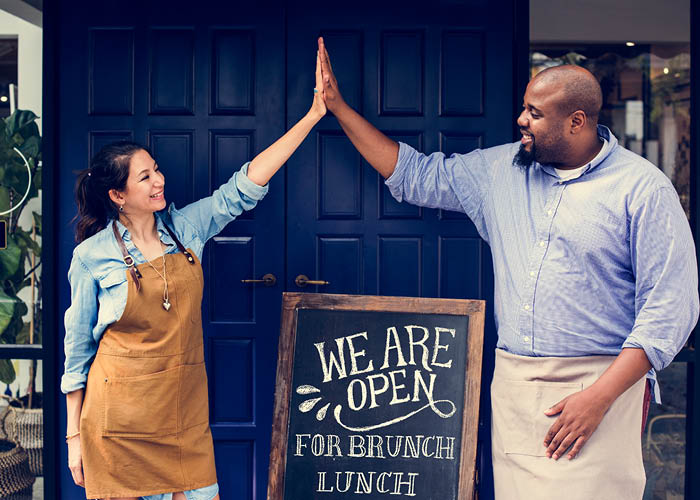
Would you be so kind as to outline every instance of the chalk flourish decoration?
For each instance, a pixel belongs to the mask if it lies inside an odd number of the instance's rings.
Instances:
[[[304,413],[311,411],[314,407],[323,397],[317,397],[303,401],[299,406],[299,410]],[[319,389],[310,385],[301,385],[296,390],[297,394],[306,395],[320,393]],[[330,403],[326,403],[317,413],[315,418],[319,421],[322,421],[326,416]]]
[[[347,425],[341,421],[342,405],[338,404],[334,409],[333,413],[336,421],[341,427],[354,432],[362,432],[369,431],[389,426],[406,420],[426,409],[430,408],[440,417],[446,419],[452,417],[456,411],[456,406],[452,401],[445,399],[436,401],[431,400],[425,405],[405,415],[397,417],[387,421],[363,427],[355,427]],[[323,400],[322,396],[305,400],[299,406],[299,410],[304,413],[311,411],[319,401]],[[302,385],[296,388],[297,395],[307,395],[321,393],[320,389],[310,385]],[[330,403],[327,403],[317,411],[316,419],[321,422],[326,416]],[[441,411],[437,406],[445,403],[446,412]]]

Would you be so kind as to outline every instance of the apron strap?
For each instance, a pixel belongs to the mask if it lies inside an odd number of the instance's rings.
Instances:
[[[138,269],[135,265],[132,257],[129,253],[120,234],[116,224],[116,220],[114,220],[112,226],[113,231],[119,247],[122,253],[124,262],[127,266],[135,284],[138,292],[140,289],[140,282],[139,280],[142,276]]]
[[[135,265],[133,257],[128,252],[116,224],[116,220],[114,220],[112,226],[113,231],[119,247],[122,253],[124,262],[128,268],[136,285],[138,291],[140,291],[140,283],[139,278],[142,278],[141,273]],[[191,254],[183,245],[176,236],[174,232],[167,224],[163,223],[164,226],[177,246],[179,251],[184,254],[190,264],[195,264],[195,260]]]
[[[164,226],[177,246],[180,252],[184,254],[190,264],[195,264],[195,260],[188,250],[187,251],[183,245],[176,236],[174,232],[168,225],[163,222]]]

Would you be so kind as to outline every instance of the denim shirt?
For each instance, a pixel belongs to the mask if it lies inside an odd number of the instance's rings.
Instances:
[[[65,314],[65,370],[61,382],[61,389],[64,394],[85,387],[88,372],[105,329],[120,318],[126,306],[128,290],[125,264],[112,229],[111,220],[107,227],[80,243],[74,250],[68,276],[71,288],[71,304]],[[248,162],[224,184],[209,196],[177,210],[172,203],[168,209],[156,214],[157,228],[161,241],[168,246],[166,253],[178,253],[178,248],[163,225],[167,223],[185,247],[191,249],[201,259],[205,243],[219,232],[244,210],[251,210],[267,193],[268,187],[255,184],[247,176]],[[117,225],[128,251],[138,265],[147,261],[134,244],[128,230],[117,220]]]
[[[605,142],[599,155],[577,175],[561,180],[553,167],[534,163],[527,170],[512,165],[520,146],[519,142],[447,157],[441,152],[427,156],[402,143],[395,170],[385,183],[398,201],[465,212],[492,250],[495,284],[495,317],[498,334],[497,348],[523,356],[559,356],[618,355],[623,347],[643,348],[653,368],[649,377],[669,364],[685,343],[698,318],[698,276],[694,244],[689,225],[672,183],[656,166],[623,147],[606,127],[598,126],[598,136]],[[658,388],[655,383],[655,399],[659,401]]]

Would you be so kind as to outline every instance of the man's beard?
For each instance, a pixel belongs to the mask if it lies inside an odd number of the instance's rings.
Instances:
[[[540,141],[541,147],[537,148],[534,136],[532,136],[531,146],[529,151],[525,149],[525,145],[521,144],[519,149],[513,160],[513,165],[525,171],[529,169],[534,162],[544,165],[557,166],[566,160],[570,154],[570,146],[564,141],[562,136],[553,141],[549,140],[550,136],[542,137]]]
[[[526,150],[524,144],[521,144],[519,149],[517,153],[513,159],[513,165],[523,170],[528,170],[532,165],[535,160],[535,145],[533,139],[531,151]]]

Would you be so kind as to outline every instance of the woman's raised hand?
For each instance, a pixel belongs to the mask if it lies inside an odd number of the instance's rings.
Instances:
[[[261,186],[266,185],[274,174],[288,159],[304,140],[312,129],[327,112],[323,96],[323,86],[320,56],[317,50],[314,96],[312,104],[308,112],[289,130],[278,140],[255,157],[248,166],[247,177],[255,183]]]
[[[325,115],[327,111],[326,105],[323,96],[323,84],[321,72],[321,65],[319,51],[317,51],[315,78],[314,97],[311,110],[319,119]]]

